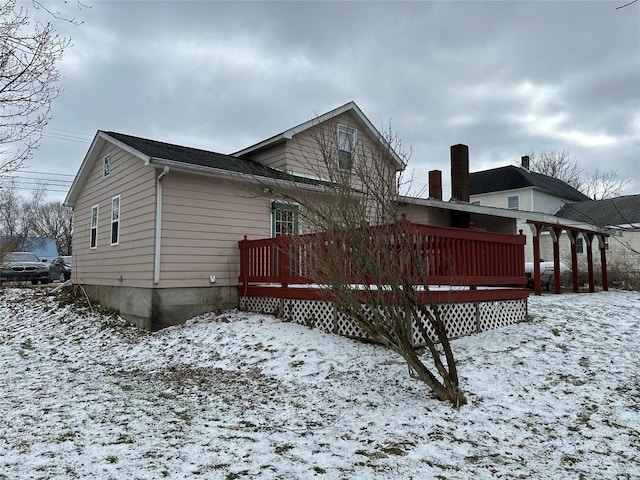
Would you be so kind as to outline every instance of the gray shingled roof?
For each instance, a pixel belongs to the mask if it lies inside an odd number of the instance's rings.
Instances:
[[[623,226],[640,225],[640,195],[630,195],[610,199],[585,201],[569,203],[563,206],[556,214],[556,216],[602,226]]]
[[[526,170],[520,167],[513,165],[472,173],[470,173],[470,195],[512,190],[521,188],[532,187],[543,192],[554,195],[561,198],[573,201],[579,201],[590,200],[587,196],[560,180],[544,175]]]
[[[317,180],[295,176],[263,165],[253,160],[214,152],[147,139],[115,132],[106,131],[105,133],[111,137],[150,157],[217,169],[248,175],[307,184],[325,185],[328,183]]]

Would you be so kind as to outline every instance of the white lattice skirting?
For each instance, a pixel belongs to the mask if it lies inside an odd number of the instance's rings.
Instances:
[[[340,335],[357,338],[366,338],[366,334],[358,327],[352,319],[340,312],[332,302],[311,300],[282,299],[271,297],[240,297],[240,309],[247,311],[272,314],[286,320]],[[452,339],[517,323],[525,320],[527,315],[527,299],[468,303],[450,303],[439,306],[448,336]],[[423,335],[415,320],[412,326],[412,337],[414,346],[422,346],[426,343]],[[421,315],[419,319],[430,337],[435,340],[436,336],[428,320]]]

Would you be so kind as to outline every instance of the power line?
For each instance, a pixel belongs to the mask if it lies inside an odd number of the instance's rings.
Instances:
[[[46,127],[41,132],[44,137],[52,138],[61,140],[72,141],[82,143],[90,143],[93,137],[84,133],[50,127]]]
[[[71,174],[67,174],[48,172],[44,172],[34,171],[26,169],[17,169],[19,170],[15,170],[15,172],[23,172],[37,174],[47,175],[66,176],[71,177],[75,177],[75,175]]]

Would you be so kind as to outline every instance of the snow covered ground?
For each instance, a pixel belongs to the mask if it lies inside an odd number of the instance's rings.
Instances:
[[[518,479],[640,479],[640,292],[548,295],[530,298],[530,322],[453,341],[463,385],[470,402],[458,411],[432,398],[423,386],[409,379],[403,361],[383,349],[259,315],[234,313],[196,318],[184,325],[149,334],[125,325],[119,319],[59,305],[37,289],[6,289],[0,292],[0,479],[254,479]]]

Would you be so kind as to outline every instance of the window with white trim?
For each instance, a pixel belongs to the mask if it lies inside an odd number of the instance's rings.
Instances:
[[[115,245],[119,244],[120,217],[120,195],[112,198],[111,228],[111,245]]]
[[[584,252],[584,240],[582,237],[578,237],[577,239],[576,237],[576,252],[579,254],[583,254]]]
[[[111,167],[111,159],[110,155],[106,155],[103,159],[103,177],[106,177],[110,175]]]
[[[274,202],[272,205],[272,237],[279,237],[283,235],[298,234],[298,209],[297,205],[286,204]]]
[[[519,209],[519,198],[518,194],[513,196],[508,196],[507,199],[507,208],[510,209]]]
[[[90,248],[93,249],[97,248],[97,240],[98,218],[98,212],[100,206],[96,205],[91,208],[90,229]]]
[[[338,165],[340,169],[349,171],[352,169],[354,162],[355,149],[357,140],[357,134],[356,130],[339,124],[337,128],[338,142]]]

